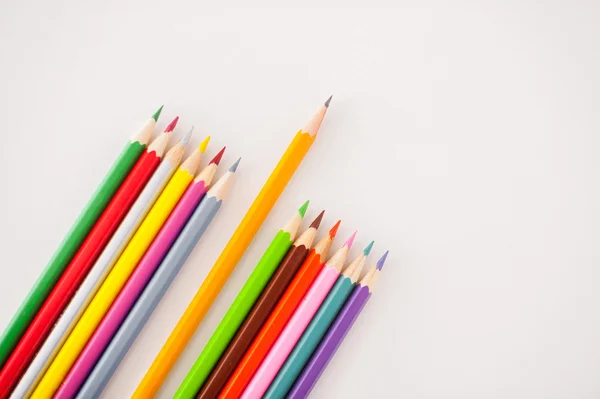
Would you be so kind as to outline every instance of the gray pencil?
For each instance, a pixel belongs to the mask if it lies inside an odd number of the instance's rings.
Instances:
[[[228,185],[237,168],[240,160],[238,159],[207,193],[192,215],[134,306],[85,382],[78,394],[76,399],[89,399],[99,397],[111,377],[172,282],[219,209],[227,190]]]

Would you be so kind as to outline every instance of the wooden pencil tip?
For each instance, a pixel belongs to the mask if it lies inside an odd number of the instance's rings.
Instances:
[[[154,121],[157,122],[163,109],[164,105],[161,105],[159,109],[153,114],[152,119],[156,120]]]
[[[333,96],[331,95],[326,101],[324,104],[324,106],[328,108],[332,99]]]
[[[309,228],[313,228],[318,229],[319,227],[325,212],[324,209],[310,225]]]
[[[341,223],[341,220],[337,220],[339,221],[330,229],[329,234],[330,238],[333,240],[335,237],[338,231],[339,227]]]
[[[377,261],[376,265],[376,269],[381,271],[383,267],[389,252],[390,251],[386,251],[382,257]]]
[[[226,149],[226,146],[222,148],[209,163],[209,164],[213,163],[217,165],[219,165],[219,164],[224,153]]]
[[[178,115],[177,118],[176,116],[172,122],[168,125],[164,131],[166,133],[172,132],[176,126],[178,122],[179,118]]]

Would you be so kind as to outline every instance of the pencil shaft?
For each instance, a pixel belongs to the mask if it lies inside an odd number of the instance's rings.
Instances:
[[[74,397],[77,391],[81,386],[132,307],[156,269],[160,264],[170,247],[206,192],[207,188],[204,181],[193,183],[187,190],[152,243],[98,327],[73,366],[54,398],[61,398]]]
[[[166,342],[135,392],[132,398],[143,399],[154,396],[192,336],[222,288],[231,273],[250,244],[253,238],[311,146],[315,137],[301,131],[297,134],[247,212],[243,219],[214,265]]]
[[[284,328],[322,268],[325,259],[313,249],[268,318],[230,377],[220,395],[219,399],[239,398],[281,332]]]
[[[176,399],[193,399],[224,351],[267,283],[292,245],[293,240],[289,232],[280,230],[276,235],[234,301],[180,386],[174,397]]]
[[[311,287],[264,360],[242,395],[241,399],[259,398],[263,395],[298,340],[339,276],[339,272],[336,268],[325,265],[313,283]]]
[[[44,341],[53,326],[67,305],[80,284],[110,238],[159,164],[160,158],[154,151],[146,151],[138,160],[133,168],[113,197],[80,247],[65,269],[62,275],[46,299],[19,342],[0,373],[0,397],[7,397]]]
[[[272,399],[279,398],[283,399],[294,383],[320,342],[351,293],[355,285],[351,278],[341,275],[338,279],[300,339],[286,360],[264,396],[264,399]]]
[[[108,346],[78,394],[77,398],[85,399],[98,397],[139,333],[160,301],[163,296],[221,206],[222,201],[214,197],[205,196],[194,212],[169,251],[165,258]]]
[[[56,353],[87,306],[133,234],[155,201],[174,171],[174,167],[169,160],[163,160],[158,167],[123,220],[87,276],[68,305],[32,362],[13,393],[12,397],[17,398],[25,396],[34,388]]]
[[[146,143],[135,141],[128,143],[112,166],[92,197],[80,214],[52,257],[4,331],[0,340],[0,367],[3,365],[52,289],[67,265],[128,174],[131,169],[146,147]]]
[[[324,370],[367,302],[371,295],[368,287],[364,287],[359,284],[353,291],[350,297],[338,315],[293,387],[287,397],[289,399],[295,399],[306,398],[309,394]]]
[[[53,395],[66,375],[116,297],[139,261],[147,249],[194,176],[190,172],[180,167],[175,173],[159,197],[94,297],[44,375],[32,395],[34,399],[44,399]]]
[[[282,262],[239,329],[202,388],[196,399],[205,399],[216,398],[248,348],[289,284],[309,253],[309,249],[303,245],[295,246],[294,244]]]

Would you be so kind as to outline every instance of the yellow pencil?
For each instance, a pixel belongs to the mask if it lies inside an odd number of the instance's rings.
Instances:
[[[145,399],[154,397],[220,291],[265,219],[306,154],[312,145],[331,100],[331,96],[305,127],[298,132],[256,198],[187,308],[133,395],[132,399]]]
[[[145,218],[87,308],[58,353],[32,395],[30,399],[46,399],[51,398],[62,382],[90,338],[140,260],[192,180],[208,141],[207,138],[186,160],[175,172]]]

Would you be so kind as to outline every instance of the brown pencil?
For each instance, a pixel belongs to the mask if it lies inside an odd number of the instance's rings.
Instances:
[[[322,211],[309,227],[296,241],[291,248],[239,329],[233,339],[197,395],[197,399],[212,399],[216,398],[248,348],[298,270],[308,255],[325,211]],[[329,234],[314,248],[321,251],[328,249],[331,241]]]

